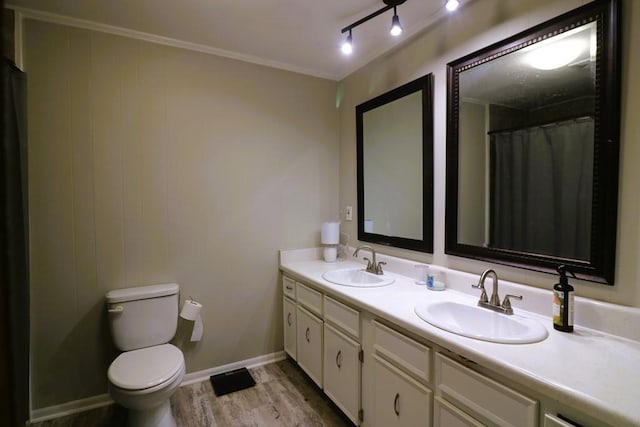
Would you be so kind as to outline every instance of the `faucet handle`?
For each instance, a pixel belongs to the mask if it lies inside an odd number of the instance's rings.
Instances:
[[[505,296],[501,306],[504,310],[508,312],[512,312],[511,301],[510,303],[510,298],[514,298],[520,300],[524,299],[521,295],[517,295],[507,294]]]
[[[387,264],[387,263],[383,261],[379,261],[375,269],[377,275],[381,275],[384,274],[382,266]]]
[[[478,282],[477,284],[473,285],[471,285],[471,287],[477,289],[481,289],[482,291],[480,297],[479,302],[486,303],[488,303],[488,297],[486,291],[482,282]]]
[[[368,272],[372,272],[374,268],[374,267],[370,259],[366,257],[363,257],[364,260],[367,261],[367,265],[366,270]]]

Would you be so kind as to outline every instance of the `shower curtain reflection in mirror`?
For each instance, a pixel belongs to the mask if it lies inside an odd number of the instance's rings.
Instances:
[[[550,124],[509,131],[490,132],[490,208],[489,247],[583,260],[590,260],[592,190],[593,186],[593,145],[594,123],[592,118],[587,117]]]

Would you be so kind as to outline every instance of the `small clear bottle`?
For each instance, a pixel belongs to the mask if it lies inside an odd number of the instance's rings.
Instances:
[[[435,291],[440,291],[446,289],[445,280],[445,276],[443,272],[437,270],[433,270],[429,272],[427,280],[427,289]]]

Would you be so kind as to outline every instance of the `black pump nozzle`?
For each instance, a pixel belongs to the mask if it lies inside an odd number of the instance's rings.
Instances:
[[[568,279],[566,273],[569,272],[575,279],[576,277],[575,273],[571,270],[565,265],[559,265],[556,269],[560,276],[560,283],[563,284],[568,284]]]

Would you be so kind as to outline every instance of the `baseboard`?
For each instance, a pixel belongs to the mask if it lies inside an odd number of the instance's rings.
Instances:
[[[29,422],[31,424],[49,420],[109,405],[115,403],[107,393],[48,407],[32,410]],[[212,375],[243,367],[252,368],[272,363],[286,359],[286,353],[283,351],[273,353],[224,365],[186,374],[180,386],[183,386],[207,380]]]
[[[56,405],[38,409],[31,411],[31,414],[29,424],[37,423],[93,409],[115,403],[114,402],[107,393],[87,398],[64,403],[60,405]]]
[[[260,356],[242,361],[236,362],[221,366],[186,374],[181,385],[183,386],[207,380],[213,375],[244,367],[251,368],[272,363],[286,359],[286,354],[283,350],[279,352],[273,353],[266,355]]]

